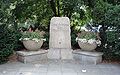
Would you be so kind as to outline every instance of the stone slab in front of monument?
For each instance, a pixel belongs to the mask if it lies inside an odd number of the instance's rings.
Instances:
[[[73,59],[72,53],[72,49],[49,49],[48,51],[48,55],[47,55],[49,59]]]
[[[51,59],[72,59],[72,55],[71,42],[71,34],[70,25],[70,21],[68,17],[53,17],[50,22],[50,32],[49,47],[48,58]]]
[[[18,60],[24,63],[30,63],[38,61],[47,60],[47,52],[49,51],[45,50],[39,50],[37,51],[18,51],[16,52]]]
[[[61,55],[59,54],[61,54],[60,49],[49,49],[48,52],[47,57],[50,59],[61,59]]]

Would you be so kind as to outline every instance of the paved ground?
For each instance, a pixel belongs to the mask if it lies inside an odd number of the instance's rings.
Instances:
[[[95,65],[90,64],[88,65],[78,63],[80,62],[72,61],[64,61],[48,60],[50,61],[45,61],[39,62],[29,63],[25,64],[20,62],[9,62],[5,64],[0,65],[0,75],[120,75],[120,64],[107,64],[103,63]]]

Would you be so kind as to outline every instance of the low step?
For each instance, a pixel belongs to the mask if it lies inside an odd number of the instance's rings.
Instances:
[[[79,50],[75,50],[74,49],[73,54],[74,59],[79,61],[84,64],[97,64],[101,62],[102,62],[102,57],[103,53],[101,52],[92,52]]]
[[[19,51],[15,52],[17,53],[17,56],[18,60],[24,63],[28,63],[38,61],[47,59],[47,55],[48,51],[47,50],[43,50],[33,51],[29,51],[25,50],[27,51]]]

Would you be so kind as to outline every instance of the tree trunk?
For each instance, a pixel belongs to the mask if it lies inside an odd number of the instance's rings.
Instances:
[[[53,13],[54,11],[54,16],[57,16],[56,9],[56,5],[54,0],[49,0]]]
[[[57,5],[58,13],[58,17],[60,17],[60,7],[59,0],[57,0]]]
[[[102,27],[100,29],[100,33],[101,43],[101,47],[105,47],[103,46],[107,43],[106,30],[107,30],[105,26],[103,24]]]

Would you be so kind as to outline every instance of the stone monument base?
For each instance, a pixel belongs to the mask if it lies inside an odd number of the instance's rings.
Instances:
[[[103,53],[99,52],[91,52],[79,50],[74,50],[73,52],[73,56],[75,60],[80,61],[80,63],[85,64],[98,64],[98,63],[102,62],[102,57]]]
[[[19,51],[15,52],[17,53],[17,56],[18,60],[24,63],[29,63],[42,60],[47,60],[47,52],[49,51],[45,50],[40,50],[38,51]]]
[[[63,60],[66,59],[64,60],[69,59],[73,59],[72,50],[73,49],[49,49],[48,54],[47,55],[48,59],[59,59]]]

